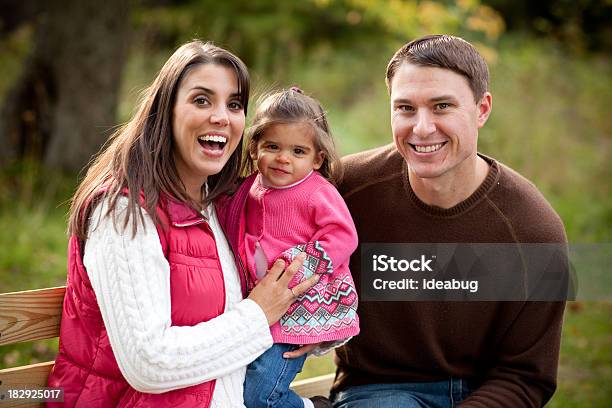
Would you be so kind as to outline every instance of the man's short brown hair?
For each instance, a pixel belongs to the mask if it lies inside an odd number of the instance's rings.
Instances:
[[[487,65],[483,58],[473,45],[461,38],[448,35],[429,35],[412,41],[406,44],[395,53],[388,64],[386,74],[386,83],[389,90],[391,89],[391,82],[398,68],[404,63],[409,63],[419,66],[444,68],[455,72],[465,77],[474,95],[475,102],[479,101],[488,89],[488,80],[489,74]]]

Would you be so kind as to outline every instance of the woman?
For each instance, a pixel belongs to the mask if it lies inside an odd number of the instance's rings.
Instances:
[[[315,283],[314,278],[290,290],[287,285],[304,258],[294,262],[283,272],[284,264],[279,260],[264,280],[248,293],[249,279],[246,273],[237,270],[232,253],[220,228],[212,202],[230,188],[237,176],[242,154],[239,148],[245,125],[249,88],[249,73],[242,61],[227,51],[209,44],[194,41],[181,46],[167,61],[146,93],[135,116],[118,132],[94,162],[73,198],[69,224],[70,235],[67,289],[63,307],[59,353],[48,381],[49,386],[64,388],[64,406],[118,406],[227,407],[242,406],[242,389],[245,367],[273,344],[268,326],[281,317],[295,298]]]

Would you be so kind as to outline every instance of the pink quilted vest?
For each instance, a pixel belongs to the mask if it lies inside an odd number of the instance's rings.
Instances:
[[[49,387],[64,387],[64,404],[48,404],[48,406],[85,407],[209,407],[215,385],[215,380],[201,384],[160,394],[147,394],[136,391],[124,379],[114,357],[93,289],[82,261],[82,247],[78,239],[72,235],[69,242],[68,255],[68,279],[62,314],[59,353],[48,381]],[[199,214],[185,205],[169,200],[164,200],[167,204],[158,206],[157,211],[162,221],[168,228],[157,228],[164,253],[170,265],[171,315],[173,325],[190,326],[213,318],[223,313],[225,305],[225,286],[213,234],[206,220]]]

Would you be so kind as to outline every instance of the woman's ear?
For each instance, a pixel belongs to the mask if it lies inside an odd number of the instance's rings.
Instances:
[[[316,155],[313,164],[313,169],[316,170],[320,169],[325,159],[325,154],[323,151],[319,151]]]

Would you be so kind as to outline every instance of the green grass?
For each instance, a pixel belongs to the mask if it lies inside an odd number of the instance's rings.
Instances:
[[[0,176],[0,246],[3,250],[0,259],[0,286],[4,290],[24,290],[65,284],[67,239],[66,232],[66,216],[68,209],[68,201],[76,179],[44,170],[35,165],[26,163],[4,171]]]
[[[608,407],[612,401],[612,388],[609,381],[612,376],[612,303],[607,302],[573,302],[568,304],[565,317],[562,338],[557,392],[548,406],[552,408],[559,408]]]

